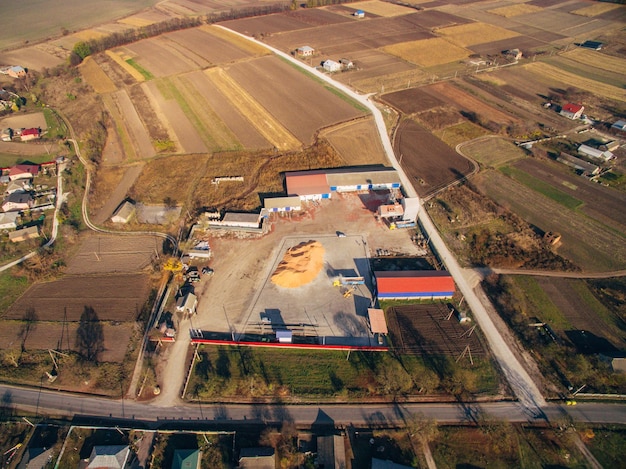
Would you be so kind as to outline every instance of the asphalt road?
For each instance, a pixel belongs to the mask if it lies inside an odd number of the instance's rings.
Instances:
[[[220,424],[227,424],[231,426],[291,421],[300,426],[306,427],[320,425],[349,425],[373,427],[388,427],[401,426],[408,416],[416,414],[444,423],[469,423],[483,416],[514,422],[541,422],[572,418],[575,422],[608,424],[613,423],[626,423],[626,405],[605,403],[580,403],[574,407],[557,404],[549,404],[541,408],[537,414],[531,415],[525,407],[516,402],[505,402],[477,404],[460,403],[442,404],[327,404],[293,405],[280,403],[226,404],[188,404],[184,406],[162,407],[152,404],[75,395],[60,392],[0,385],[1,405],[15,410],[28,411],[42,415],[128,419],[151,424],[198,422]]]

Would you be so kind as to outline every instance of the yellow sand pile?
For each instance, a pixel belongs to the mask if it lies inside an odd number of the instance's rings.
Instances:
[[[318,275],[323,266],[324,250],[323,246],[317,241],[307,241],[288,249],[272,276],[272,282],[282,287],[289,288],[296,288],[309,283]]]

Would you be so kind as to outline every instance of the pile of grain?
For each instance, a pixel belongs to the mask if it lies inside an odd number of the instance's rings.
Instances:
[[[273,283],[282,287],[289,288],[296,288],[309,283],[317,276],[323,267],[324,249],[322,245],[317,241],[307,241],[288,249],[280,263],[273,274],[271,279]]]

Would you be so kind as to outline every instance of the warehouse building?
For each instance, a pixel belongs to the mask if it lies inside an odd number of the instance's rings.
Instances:
[[[455,289],[454,281],[451,275],[446,271],[374,271],[374,277],[376,282],[377,294],[379,299],[443,299],[450,298],[454,295]]]

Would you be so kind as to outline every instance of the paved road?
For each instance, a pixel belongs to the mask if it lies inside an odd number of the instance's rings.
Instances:
[[[528,408],[531,413],[538,413],[538,407],[545,405],[545,401],[537,386],[500,334],[493,322],[489,313],[494,311],[492,304],[484,305],[480,302],[479,296],[465,276],[454,255],[448,248],[427,213],[422,207],[419,214],[419,221],[422,228],[431,241],[431,245],[455,280],[458,289],[463,295],[472,311],[476,321],[485,335],[494,356],[515,395],[524,406]],[[408,197],[418,197],[417,192],[401,167],[396,157],[380,110],[369,100],[369,96],[359,95],[350,88],[335,81],[326,74],[308,66],[300,61],[281,51],[261,42],[235,31],[229,30],[231,32],[271,50],[276,54],[315,75],[343,92],[370,110],[374,117],[375,121],[383,147],[392,166],[397,170]]]
[[[471,422],[483,415],[513,422],[554,421],[568,416],[577,422],[612,423],[626,423],[626,405],[620,404],[581,403],[576,406],[563,406],[556,404],[549,404],[541,408],[538,414],[530,415],[525,407],[515,402],[486,403],[481,405],[469,404],[351,404],[291,405],[278,403],[270,404],[257,403],[251,404],[188,404],[184,406],[162,407],[156,405],[124,400],[112,401],[104,398],[86,397],[51,391],[0,385],[1,405],[16,409],[33,411],[41,415],[83,416],[133,419],[147,422],[172,421],[207,421],[237,425],[291,421],[302,426],[309,426],[314,424],[372,426],[392,427],[402,425],[405,418],[416,413],[443,423],[454,423]]]

